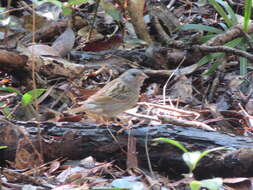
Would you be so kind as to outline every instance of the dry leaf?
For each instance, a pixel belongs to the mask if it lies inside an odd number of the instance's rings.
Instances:
[[[71,28],[67,28],[64,33],[61,34],[55,41],[52,45],[52,48],[58,52],[60,56],[64,57],[65,56],[66,56],[69,51],[73,48],[75,40],[75,35],[72,29]]]

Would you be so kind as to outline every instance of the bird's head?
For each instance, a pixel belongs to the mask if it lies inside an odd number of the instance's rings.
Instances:
[[[128,84],[137,85],[139,87],[141,86],[146,78],[148,78],[148,77],[145,73],[140,70],[136,69],[131,69],[123,73],[120,77],[122,80],[123,81]]]

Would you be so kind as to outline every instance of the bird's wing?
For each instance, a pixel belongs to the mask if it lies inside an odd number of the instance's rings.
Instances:
[[[95,102],[98,104],[110,104],[117,103],[128,102],[134,94],[131,90],[126,84],[122,82],[117,79],[111,81],[96,93],[90,97],[88,99],[86,102]]]

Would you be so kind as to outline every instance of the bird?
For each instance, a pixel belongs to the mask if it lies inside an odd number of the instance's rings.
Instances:
[[[139,98],[140,91],[144,81],[148,76],[142,71],[138,69],[129,69],[122,74],[117,78],[113,80],[108,83],[101,89],[84,101],[80,107],[70,109],[68,112],[73,114],[85,112],[87,116],[93,119],[98,123],[104,124],[109,121],[115,121],[115,118],[121,113],[135,106]]]

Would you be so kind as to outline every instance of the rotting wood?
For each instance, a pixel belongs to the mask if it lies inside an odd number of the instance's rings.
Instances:
[[[164,171],[169,175],[176,175],[187,172],[187,168],[184,164],[181,157],[182,152],[173,146],[166,143],[158,143],[150,140],[158,137],[167,137],[179,141],[183,144],[191,151],[201,151],[212,148],[223,146],[239,150],[229,150],[210,154],[202,160],[195,171],[197,176],[205,177],[222,176],[226,177],[233,176],[250,176],[253,168],[253,138],[247,137],[237,136],[210,131],[206,131],[199,129],[188,127],[183,127],[168,125],[159,125],[157,126],[141,126],[131,129],[131,133],[137,140],[137,145],[136,150],[138,153],[137,157],[141,167],[147,167],[147,161],[145,151],[145,141],[147,131],[149,138],[149,149],[150,159],[154,170]],[[124,131],[120,134],[116,133],[121,129],[117,126],[99,126],[94,124],[82,123],[72,123],[66,122],[58,123],[46,122],[42,123],[34,122],[15,122],[15,127],[25,127],[30,133],[29,137],[37,148],[38,146],[38,139],[36,135],[38,130],[38,124],[40,125],[41,133],[43,137],[42,141],[44,156],[47,161],[60,157],[65,157],[69,159],[80,159],[89,156],[94,156],[98,161],[105,160],[110,161],[117,160],[119,164],[125,164],[127,146],[129,130]],[[14,159],[16,147],[18,143],[8,142],[8,135],[12,134],[10,128],[8,131],[2,127],[0,129],[0,135],[4,137],[0,139],[0,144],[9,146],[4,150],[3,159],[7,160]],[[31,151],[29,142],[23,144],[19,149],[26,149]],[[0,125],[7,126],[1,120]],[[18,138],[22,138],[22,134],[17,135]],[[112,137],[112,133],[116,137],[117,141]],[[15,130],[17,134],[19,130]]]

